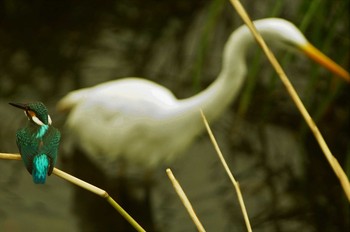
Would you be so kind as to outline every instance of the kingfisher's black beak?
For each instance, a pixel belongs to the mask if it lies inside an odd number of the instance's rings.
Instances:
[[[18,108],[22,109],[26,111],[28,108],[26,104],[16,103],[8,103],[11,105]]]

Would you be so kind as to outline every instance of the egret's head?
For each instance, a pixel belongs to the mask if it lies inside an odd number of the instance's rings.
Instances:
[[[48,113],[48,111],[45,105],[41,102],[34,102],[32,103],[23,104],[19,103],[9,103],[9,104],[18,108],[23,109],[25,114],[28,118],[30,120],[36,124],[40,126],[47,125],[51,125],[52,121]]]
[[[265,40],[280,44],[285,47],[291,47],[296,49],[302,52],[312,59],[331,71],[337,75],[343,78],[350,83],[350,74],[344,69],[338,65],[312,45],[308,41],[305,37],[296,26],[286,20],[274,18],[265,19],[254,21],[255,26],[262,35]]]
[[[283,46],[299,47],[299,46],[307,44],[308,42],[304,35],[300,31],[295,25],[290,22],[283,19],[273,18],[269,18],[267,19],[257,20],[253,23],[266,41],[270,41],[274,43],[279,43]]]

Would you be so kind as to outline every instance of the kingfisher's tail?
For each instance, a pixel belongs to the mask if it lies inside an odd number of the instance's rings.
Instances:
[[[46,180],[46,177],[48,172],[49,164],[49,160],[46,154],[42,154],[35,156],[33,160],[33,169],[32,174],[33,182],[36,184],[44,184]]]

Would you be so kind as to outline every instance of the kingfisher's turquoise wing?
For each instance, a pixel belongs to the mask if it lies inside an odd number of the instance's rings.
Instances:
[[[36,154],[38,154],[38,144],[33,140],[32,136],[28,131],[24,129],[21,129],[17,131],[16,136],[16,142],[23,161],[29,173],[32,174],[33,164],[33,159]]]
[[[48,175],[51,175],[52,172],[57,160],[57,156],[58,150],[59,145],[61,136],[60,131],[55,128],[51,126],[50,127],[45,135],[43,139],[43,143],[44,145],[41,150],[40,152],[41,154],[45,154],[49,157],[50,163],[49,172],[48,170]]]

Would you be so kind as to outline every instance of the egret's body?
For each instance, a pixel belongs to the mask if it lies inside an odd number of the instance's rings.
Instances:
[[[165,88],[147,80],[138,78],[128,78],[99,85],[94,88],[72,92],[75,99],[78,95],[82,98],[70,114],[67,122],[70,130],[77,141],[88,154],[101,154],[100,159],[105,159],[105,161],[113,161],[122,154],[125,160],[140,163],[148,167],[152,167],[162,161],[172,160],[173,156],[187,147],[201,130],[199,108],[190,111],[185,110],[181,101],[177,100],[173,94]],[[110,100],[102,99],[102,95]],[[103,94],[100,92],[103,88]]]
[[[199,112],[201,108],[210,122],[215,120],[229,105],[237,95],[245,77],[246,71],[245,55],[249,46],[254,43],[253,37],[244,25],[232,33],[224,49],[222,69],[217,79],[205,90],[190,98],[179,100],[167,89],[153,82],[138,78],[126,78],[108,82],[89,88],[73,91],[63,98],[59,103],[59,108],[70,111],[67,121],[67,125],[71,133],[75,138],[82,149],[93,158],[98,160],[113,161],[121,157],[127,161],[151,168],[163,162],[171,161],[175,156],[183,151],[194,139],[200,133],[205,129]],[[265,19],[254,22],[258,30],[267,41],[277,42],[301,50],[327,67],[345,78],[349,78],[349,74],[323,55],[316,52],[296,27],[287,21],[280,19]]]

